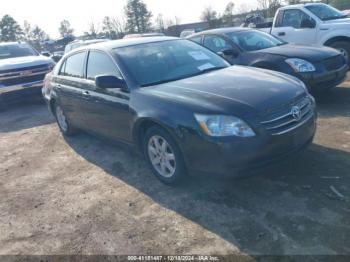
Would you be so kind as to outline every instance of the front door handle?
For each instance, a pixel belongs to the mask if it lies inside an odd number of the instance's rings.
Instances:
[[[63,87],[59,84],[58,84],[55,86],[59,89],[61,89]]]
[[[82,94],[85,96],[89,96],[91,94],[87,91],[83,91]]]
[[[280,32],[279,31],[278,36],[285,36],[287,34],[284,32]]]

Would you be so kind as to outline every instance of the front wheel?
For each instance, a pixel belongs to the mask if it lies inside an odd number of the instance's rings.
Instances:
[[[164,129],[155,126],[150,128],[146,133],[143,140],[143,148],[144,154],[152,170],[156,177],[164,183],[168,185],[175,185],[182,181],[186,175],[184,160],[180,150],[173,138],[164,130]]]
[[[336,49],[342,53],[342,54],[346,59],[349,65],[350,65],[350,43],[348,42],[342,41],[338,41],[328,45],[331,47],[335,49]]]

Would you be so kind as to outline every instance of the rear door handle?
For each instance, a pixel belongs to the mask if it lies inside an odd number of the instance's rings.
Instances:
[[[85,96],[89,96],[91,94],[87,91],[82,91],[82,94]]]
[[[278,36],[285,36],[287,34],[284,32],[280,32],[279,31]]]
[[[63,87],[59,84],[58,84],[55,86],[59,89],[61,89]]]

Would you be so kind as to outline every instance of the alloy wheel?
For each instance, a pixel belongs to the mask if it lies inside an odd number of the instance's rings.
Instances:
[[[170,178],[175,174],[176,168],[176,161],[174,152],[169,143],[162,137],[158,135],[154,135],[149,139],[148,146],[148,155],[151,162],[156,171],[162,176],[166,178]]]

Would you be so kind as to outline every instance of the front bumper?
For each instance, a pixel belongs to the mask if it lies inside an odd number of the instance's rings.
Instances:
[[[349,69],[348,65],[345,65],[340,68],[336,70],[328,71],[317,72],[305,73],[300,73],[296,76],[305,83],[305,84],[309,89],[311,91],[315,92],[324,91],[331,88],[335,87],[340,84],[346,79],[347,73]]]
[[[1,86],[0,84],[0,104],[2,107],[6,107],[8,105],[21,103],[26,102],[32,102],[42,100],[42,97],[41,90],[43,86],[43,80],[39,80],[41,81],[36,81],[32,82],[9,86]]]
[[[316,114],[301,126],[285,134],[275,136],[262,132],[255,137],[249,138],[236,138],[238,137],[225,138],[218,140],[198,134],[197,131],[189,131],[184,134],[180,143],[188,169],[205,173],[222,174],[238,174],[238,171],[257,168],[271,164],[296,153],[309,145],[313,140],[316,129]]]

